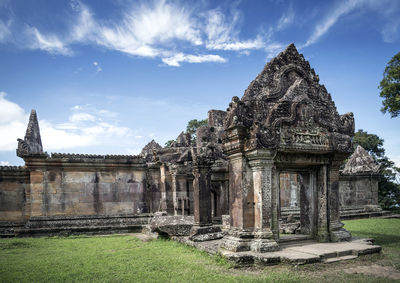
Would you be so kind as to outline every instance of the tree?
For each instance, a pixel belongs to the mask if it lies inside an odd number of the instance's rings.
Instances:
[[[392,209],[399,208],[400,204],[400,184],[396,182],[396,178],[400,173],[400,168],[395,167],[394,162],[389,159],[385,154],[385,150],[383,147],[383,142],[385,141],[378,136],[374,134],[370,134],[366,131],[359,129],[355,134],[353,138],[353,144],[355,149],[359,145],[363,147],[376,161],[380,165],[380,169],[382,176],[379,182],[378,193],[379,202],[383,209]]]
[[[193,119],[188,122],[186,130],[187,133],[191,134],[192,139],[192,143],[193,145],[196,141],[196,132],[197,128],[201,127],[202,126],[207,126],[208,124],[208,119],[199,120],[195,119]]]
[[[186,128],[186,132],[190,134],[191,135],[192,143],[193,144],[197,143],[196,142],[196,132],[199,127],[208,125],[208,119],[199,120],[195,119],[189,121]],[[176,140],[168,140],[165,144],[166,147],[168,147],[172,145],[175,141]]]
[[[353,142],[354,150],[359,144],[376,159],[384,156],[385,152],[385,148],[384,150],[383,145],[384,140],[378,137],[377,135],[373,134],[368,134],[368,132],[361,129],[359,129],[355,134],[353,138]]]
[[[385,68],[384,75],[383,73],[383,78],[378,87],[381,91],[379,96],[384,98],[383,103],[382,101],[383,106],[380,110],[384,113],[388,112],[391,114],[391,118],[397,117],[400,113],[400,51],[390,60]]]
[[[165,144],[166,147],[170,147],[173,143],[174,142],[176,141],[174,140],[168,140]]]

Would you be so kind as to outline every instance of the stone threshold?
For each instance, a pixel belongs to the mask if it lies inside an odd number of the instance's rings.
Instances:
[[[374,245],[371,239],[354,239],[347,242],[327,243],[309,242],[283,247],[279,250],[274,252],[260,253],[250,251],[248,252],[232,252],[221,248],[224,239],[204,242],[194,242],[189,240],[188,237],[173,237],[171,238],[185,244],[195,247],[210,254],[219,254],[238,265],[273,265],[281,263],[286,263],[298,265],[313,263],[328,263],[353,259],[363,255],[377,253],[381,252],[381,246]]]

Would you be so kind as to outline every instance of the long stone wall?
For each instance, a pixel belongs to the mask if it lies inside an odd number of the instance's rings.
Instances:
[[[25,210],[26,190],[29,185],[29,177],[28,173],[24,167],[8,166],[0,166],[0,221],[2,222],[6,221],[13,222],[21,222],[25,220]]]
[[[30,158],[25,160],[30,173],[30,189],[28,203],[30,216],[54,216],[63,215],[67,216],[86,215],[109,215],[136,214],[148,212],[148,205],[146,201],[147,184],[146,173],[147,166],[142,160],[133,157],[109,158],[102,156],[95,156],[89,157],[74,155],[56,155],[49,158]]]

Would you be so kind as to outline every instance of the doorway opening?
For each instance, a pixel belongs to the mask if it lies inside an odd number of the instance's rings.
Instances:
[[[313,239],[316,225],[316,217],[315,213],[316,209],[315,201],[316,187],[316,174],[311,170],[287,170],[279,172],[279,201],[278,205],[279,217],[279,236],[280,242],[289,241]]]

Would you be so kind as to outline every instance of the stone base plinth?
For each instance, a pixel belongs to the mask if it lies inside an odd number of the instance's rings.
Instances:
[[[228,236],[224,238],[224,242],[222,247],[230,251],[236,252],[251,251],[262,253],[275,251],[279,248],[278,244],[275,240],[271,231],[258,231],[236,230],[228,230]]]
[[[333,242],[350,241],[352,236],[350,232],[343,228],[343,224],[340,222],[334,222],[330,223],[330,241]]]
[[[209,241],[212,240],[220,239],[224,237],[224,235],[219,226],[211,226],[213,225],[205,226],[200,226],[196,225],[191,228],[189,239],[192,241],[197,242]]]

